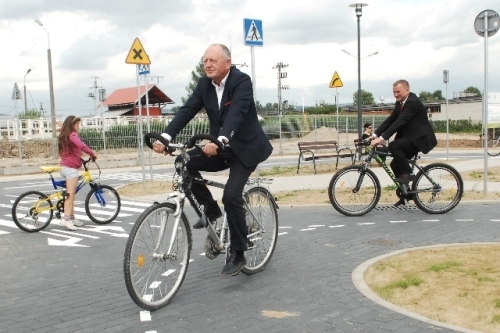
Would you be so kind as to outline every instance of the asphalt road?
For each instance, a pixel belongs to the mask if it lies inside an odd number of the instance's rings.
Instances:
[[[455,332],[392,311],[368,299],[355,288],[350,275],[357,266],[370,258],[400,249],[437,244],[498,241],[500,235],[498,210],[495,204],[460,204],[456,209],[445,215],[429,215],[417,210],[375,210],[363,217],[349,218],[342,216],[330,206],[279,209],[280,233],[277,248],[267,270],[252,276],[223,277],[219,275],[224,260],[221,256],[211,261],[202,254],[206,231],[193,230],[194,242],[188,274],[181,289],[169,305],[151,313],[138,308],[127,293],[123,276],[123,255],[128,233],[137,217],[147,204],[124,199],[121,215],[110,225],[98,226],[81,217],[86,225],[75,232],[66,231],[55,222],[42,232],[28,234],[16,228],[9,216],[9,211],[3,204],[0,210],[0,332],[268,332]],[[0,196],[3,203],[12,199],[3,191]]]

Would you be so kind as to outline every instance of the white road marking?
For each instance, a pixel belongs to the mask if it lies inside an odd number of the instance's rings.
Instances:
[[[39,231],[42,233],[56,236],[61,237],[67,238],[66,240],[62,241],[51,238],[47,238],[48,242],[48,245],[57,246],[63,246],[84,247],[89,247],[89,246],[77,244],[76,243],[82,240],[82,238],[72,237],[55,233],[44,231]]]
[[[326,225],[309,225],[311,226],[307,226],[310,228],[324,227]]]
[[[457,222],[470,222],[474,221],[474,219],[456,219]]]
[[[99,237],[95,236],[88,235],[79,233],[72,231],[68,231],[55,229],[52,231],[57,232],[63,233],[65,234],[76,235],[81,237],[85,237],[93,239],[99,239]]]
[[[283,233],[278,233],[278,236],[283,235],[285,235],[289,233],[287,232],[281,232]]]
[[[13,228],[17,228],[17,227],[13,221],[4,220],[0,220],[0,225]]]
[[[336,225],[332,226],[329,226],[329,228],[334,228],[343,227],[346,225]]]
[[[314,230],[317,228],[307,228],[303,229],[298,230],[300,231],[307,231]]]
[[[422,222],[438,222],[441,220],[435,219],[434,220],[432,219],[430,220],[422,220]]]
[[[7,234],[9,234],[11,232],[3,231],[0,230],[0,235]]]
[[[388,221],[391,223],[404,223],[409,222],[405,220],[401,220],[399,221]]]
[[[372,225],[376,223],[373,222],[367,222],[363,223],[358,223],[358,225]]]
[[[293,228],[291,226],[279,226],[279,229],[286,229]]]
[[[151,316],[150,311],[140,311],[140,320],[143,321],[151,321]]]

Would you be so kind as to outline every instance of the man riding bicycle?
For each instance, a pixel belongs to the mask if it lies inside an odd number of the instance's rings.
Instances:
[[[393,157],[393,159],[390,165],[398,182],[406,184],[416,179],[408,160],[414,156],[420,151],[426,154],[437,145],[437,140],[432,127],[428,119],[427,113],[423,104],[415,94],[410,92],[409,83],[405,80],[398,80],[393,85],[393,93],[396,100],[395,107],[391,114],[374,132],[371,137],[372,139],[371,145],[375,147],[389,139],[396,132],[395,139],[389,143],[388,147]],[[396,203],[396,205],[405,204],[403,199]]]
[[[267,159],[271,154],[273,149],[258,120],[253,94],[251,78],[231,65],[231,57],[229,49],[221,44],[212,44],[206,50],[203,59],[206,75],[200,79],[192,94],[161,135],[171,142],[200,110],[204,109],[210,121],[209,134],[217,138],[224,146],[224,151],[217,151],[217,146],[213,143],[207,143],[202,150],[196,148],[189,151],[190,159],[186,166],[193,177],[201,178],[200,171],[215,172],[230,169],[229,178],[225,186],[222,200],[227,216],[231,239],[230,256],[220,274],[237,275],[246,263],[244,253],[247,249],[247,229],[242,196],[244,187],[249,177],[259,163]],[[206,185],[192,183],[192,191],[199,203],[203,204],[205,216],[212,221],[222,216],[220,209]],[[154,152],[165,153],[165,146],[158,141],[153,144]],[[205,227],[205,219],[201,218],[192,228],[198,229]]]

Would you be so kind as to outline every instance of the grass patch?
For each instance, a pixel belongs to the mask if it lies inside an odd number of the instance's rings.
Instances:
[[[462,264],[456,261],[449,261],[444,263],[435,264],[427,268],[426,271],[429,272],[429,271],[438,272],[447,270],[452,267],[462,266],[460,265]]]
[[[382,298],[401,307],[432,319],[477,331],[492,333],[500,332],[500,299],[499,295],[500,283],[500,244],[490,245],[467,245],[418,250],[403,253],[383,259],[367,269],[364,276],[364,280],[373,291]]]

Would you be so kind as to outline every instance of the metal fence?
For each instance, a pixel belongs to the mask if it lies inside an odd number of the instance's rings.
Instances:
[[[279,145],[279,150],[275,150],[281,152],[281,142],[299,140],[307,141],[334,140],[338,141],[340,146],[353,147],[353,139],[357,137],[358,126],[357,115],[348,115],[342,113],[338,115],[325,115],[287,114],[283,115],[280,122],[279,116],[266,116],[261,119],[261,124],[265,133],[272,141],[275,148]],[[141,136],[148,132],[162,132],[173,116],[149,117],[135,117],[101,118],[102,117],[82,118],[79,135],[84,142],[106,160],[107,152],[138,151],[138,157],[144,156],[145,146]],[[34,158],[51,158],[54,162],[59,160],[55,155],[57,143],[53,141],[50,117],[39,119],[14,119],[2,124],[0,131],[2,138],[0,145],[0,157],[18,159],[21,167],[28,160]],[[199,115],[192,120],[176,138],[176,141],[185,141],[194,134],[207,134],[209,130],[209,121],[205,115]],[[362,123],[371,123],[375,129],[386,119],[387,115],[369,115],[363,116]],[[56,134],[59,130],[64,119],[57,119]]]

